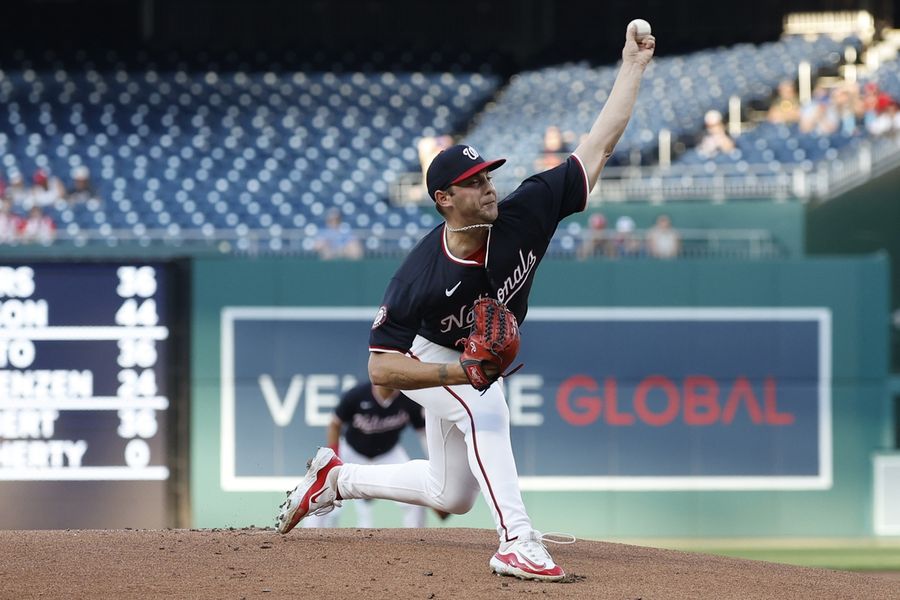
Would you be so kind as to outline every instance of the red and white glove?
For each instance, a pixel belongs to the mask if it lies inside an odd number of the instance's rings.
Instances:
[[[456,343],[465,343],[460,362],[471,385],[479,391],[485,391],[497,380],[516,358],[520,344],[520,336],[516,318],[504,305],[491,298],[480,298],[475,302],[472,311],[474,317],[469,336]],[[521,367],[520,365],[505,375],[511,374]]]

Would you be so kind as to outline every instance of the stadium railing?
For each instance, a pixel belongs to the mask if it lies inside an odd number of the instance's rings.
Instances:
[[[592,193],[591,203],[630,201],[634,200],[660,202],[668,200],[700,199],[718,201],[733,199],[756,199],[795,200],[828,199],[900,165],[900,136],[861,139],[857,145],[842,152],[834,160],[806,161],[791,164],[775,161],[765,164],[707,162],[703,164],[674,164],[667,167],[657,165],[647,166],[605,167]],[[409,172],[399,177],[391,185],[390,194],[392,202],[398,205],[428,203],[428,196],[423,192],[421,172]],[[511,192],[520,181],[498,172],[493,179],[501,195]]]
[[[315,247],[316,238],[301,230],[286,229],[276,236],[268,229],[222,229],[209,236],[196,229],[184,229],[175,237],[168,229],[150,230],[139,236],[130,229],[95,230],[86,229],[74,234],[61,231],[52,243],[40,245],[19,243],[0,245],[0,250],[8,259],[17,255],[103,255],[104,251],[125,255],[145,253],[149,256],[170,255],[279,255],[317,258]],[[751,260],[782,257],[786,253],[771,231],[760,229],[678,229],[681,246],[678,258],[723,258]],[[647,258],[647,230],[636,230],[628,234],[636,249],[627,252],[605,251],[600,248],[611,248],[621,239],[616,232],[597,232],[583,228],[579,234],[559,231],[551,244],[546,256],[558,258],[580,257],[579,250],[586,240],[595,241],[595,250],[586,255],[595,258]],[[404,230],[386,229],[376,237],[371,230],[356,229],[352,232],[363,242],[365,258],[402,258],[419,240],[422,235],[410,235]]]

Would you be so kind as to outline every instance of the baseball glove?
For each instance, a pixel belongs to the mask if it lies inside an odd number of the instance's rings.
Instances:
[[[456,342],[465,344],[460,362],[472,386],[482,392],[488,389],[499,377],[511,374],[521,368],[521,364],[504,375],[504,371],[514,361],[520,347],[520,338],[518,326],[515,316],[503,305],[491,298],[480,298],[475,302],[472,311],[474,317],[469,336]]]

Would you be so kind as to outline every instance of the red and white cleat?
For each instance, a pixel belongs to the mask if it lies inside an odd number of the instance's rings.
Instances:
[[[490,560],[490,566],[493,572],[499,575],[513,576],[522,579],[528,579],[544,581],[558,581],[566,577],[563,569],[555,563],[546,549],[543,542],[543,537],[538,531],[532,531],[529,536],[520,538],[507,544],[502,544],[500,548]]]
[[[336,477],[329,476],[334,469],[343,464],[331,448],[320,447],[314,458],[308,462],[308,470],[302,482],[289,493],[287,498],[280,507],[280,511],[276,519],[276,530],[282,534],[286,534],[292,529],[304,518],[310,515],[325,515],[341,505],[341,501],[336,500],[337,494]]]

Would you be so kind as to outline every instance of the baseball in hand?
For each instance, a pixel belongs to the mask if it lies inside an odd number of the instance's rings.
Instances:
[[[630,28],[633,24],[635,27],[635,41],[639,43],[643,40],[644,37],[651,34],[651,27],[649,23],[645,20],[641,19],[635,19],[630,22],[628,26]]]

